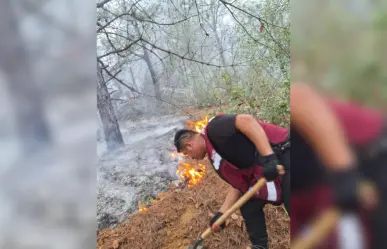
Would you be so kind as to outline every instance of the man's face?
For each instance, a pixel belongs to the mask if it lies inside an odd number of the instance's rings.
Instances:
[[[206,150],[203,138],[198,135],[193,137],[191,137],[193,138],[186,142],[184,148],[181,149],[181,153],[194,159],[201,160],[205,157],[206,153]]]

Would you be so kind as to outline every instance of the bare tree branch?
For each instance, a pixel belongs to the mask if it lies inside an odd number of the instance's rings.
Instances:
[[[163,23],[148,19],[143,19],[134,15],[129,15],[132,17],[137,20],[141,22],[146,22],[158,25],[165,26],[172,26],[181,23],[190,19],[197,16],[197,15],[190,16],[180,20],[174,22],[168,23]]]
[[[111,40],[109,36],[106,31],[104,32],[107,39],[111,47],[115,50],[117,50],[117,49]],[[119,51],[117,54],[122,57],[124,56],[120,55]]]
[[[141,37],[136,40],[130,43],[124,47],[120,49],[116,49],[105,54],[97,57],[99,59],[101,59],[112,54],[115,54],[126,51],[127,50],[134,45],[139,41],[143,39]]]
[[[163,58],[162,58],[158,55],[152,50],[143,45],[139,44],[139,46],[143,47],[145,49],[155,55],[163,65],[165,69],[166,67],[166,66],[164,62],[164,58],[165,59],[170,56],[168,55]]]
[[[118,91],[116,90],[112,90],[114,91],[109,92],[109,96],[110,96],[114,93]],[[108,88],[109,91],[111,88]],[[105,84],[106,84],[106,83],[105,82]]]
[[[219,52],[211,58],[209,62],[210,62],[216,58],[217,57],[223,54],[224,52],[229,51],[231,50],[229,49],[225,49],[227,50],[223,50]]]
[[[112,32],[106,31],[106,29],[102,31],[104,32],[102,33],[107,34],[117,36],[127,40],[133,40],[131,39],[133,38],[129,37],[119,34]]]
[[[122,70],[117,71],[113,76],[112,76],[107,80],[106,80],[104,84],[106,84],[113,79],[115,79],[116,76],[120,73],[121,73]],[[105,67],[104,69],[106,69]]]
[[[247,30],[244,26],[238,19],[235,15],[227,5],[225,5],[225,6],[230,13],[233,17],[234,19],[241,27],[250,38],[255,42],[271,50],[273,50],[273,48],[271,48],[271,47],[267,45],[262,43],[252,36]]]
[[[238,66],[236,65],[225,65],[227,66],[218,65],[207,62],[200,61],[195,59],[188,58],[166,49],[160,47],[142,38],[141,39],[141,40],[150,45],[154,48],[164,52],[175,56],[180,58],[180,59],[194,62],[206,65],[220,68],[223,67],[229,67]]]
[[[111,100],[118,101],[125,102],[128,100],[122,99],[111,98]]]
[[[135,6],[137,10],[139,10],[141,12],[151,20],[152,20],[152,16],[154,15],[156,11],[153,13],[149,13],[149,12],[144,10],[144,8],[140,5],[136,5],[138,6]]]
[[[268,27],[264,27],[264,28],[274,42],[286,55],[290,57],[290,55],[289,50],[285,49],[282,44],[275,39],[272,35],[271,32],[266,28]]]
[[[98,61],[102,66],[102,68],[101,69],[107,73],[111,78],[112,79],[114,79],[118,81],[118,82],[122,84],[130,90],[134,92],[138,92],[134,88],[122,82],[122,80],[121,80],[116,77],[118,75],[116,74],[113,75],[107,68],[103,62],[99,59],[97,59]]]
[[[119,18],[126,15],[130,15],[129,14],[133,7],[137,6],[135,5],[137,4],[141,1],[143,0],[137,0],[130,8],[125,14],[125,12],[115,16],[115,17],[106,23],[105,25],[101,26],[101,24],[97,22],[97,25],[100,27],[97,29],[97,33],[101,32],[104,29]]]
[[[200,14],[197,2],[197,0],[194,0],[195,6],[196,6],[197,14],[200,26],[204,32],[206,36],[210,36],[209,35],[205,29],[204,30],[203,24],[200,18]]]
[[[257,16],[252,14],[247,11],[242,9],[239,7],[238,7],[231,3],[227,2],[223,0],[218,0],[221,2],[226,6],[228,5],[248,15],[252,17],[253,17],[261,22],[263,22],[274,27],[276,27],[286,29],[286,27],[282,27],[268,22],[260,17]]]
[[[97,8],[101,8],[107,3],[113,0],[104,0],[104,1],[97,3]]]
[[[147,95],[149,94],[142,93],[138,91],[132,87],[123,82],[122,80],[113,75],[110,71],[106,69],[106,67],[102,61],[100,60],[97,61],[102,65],[103,70],[111,77],[115,79],[116,81],[124,86],[133,92],[135,92],[141,95],[157,99],[162,102],[166,103],[174,107],[184,111],[185,113],[189,114],[191,114],[183,110],[181,106],[178,106],[174,104],[152,95]]]
[[[172,5],[179,14],[183,16],[177,8],[175,4],[174,5],[173,0],[168,0],[170,1]]]
[[[124,13],[120,14],[116,16],[112,19],[107,22],[103,25],[101,23],[97,22],[97,26],[99,27],[96,32],[98,33],[100,32],[111,24],[118,19],[123,16],[128,15],[127,13]]]

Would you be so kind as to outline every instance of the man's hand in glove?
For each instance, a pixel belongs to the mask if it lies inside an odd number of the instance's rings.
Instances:
[[[215,221],[220,218],[223,214],[224,213],[218,212],[217,212],[213,218],[212,218],[210,222],[210,226],[212,227],[212,232],[216,233],[225,228],[225,223],[223,223],[223,224],[219,226],[220,225],[215,224]]]
[[[349,170],[330,172],[328,178],[329,181],[333,189],[333,196],[335,204],[343,211],[352,211],[357,209],[360,207],[364,208],[368,210],[374,209],[378,203],[378,195],[375,187],[365,181],[361,174],[354,169]]]
[[[278,176],[278,175],[282,175],[285,173],[283,172],[279,172],[277,166],[279,163],[275,154],[273,154],[266,156],[262,157],[263,174],[267,181],[271,181],[275,180]]]

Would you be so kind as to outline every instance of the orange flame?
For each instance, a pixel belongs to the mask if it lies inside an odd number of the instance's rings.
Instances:
[[[179,159],[184,158],[184,155],[180,153],[175,152],[171,152],[170,154],[171,158],[175,159],[178,158]]]
[[[204,119],[197,121],[196,122],[188,120],[187,122],[189,129],[193,130],[199,133],[203,130],[203,129],[208,123],[209,118],[207,115]]]
[[[202,178],[205,174],[206,169],[205,165],[201,164],[198,164],[199,168],[195,167],[194,167],[190,164],[186,162],[183,162],[179,167],[176,172],[176,174],[180,176],[181,180],[181,182],[188,181],[188,186],[190,187],[198,183]]]
[[[141,201],[138,201],[138,205],[139,209],[140,212],[144,212],[148,210],[149,209],[145,206],[147,205],[142,204]]]
[[[205,174],[206,170],[206,166],[200,163],[195,165],[195,166],[187,162],[182,162],[178,168],[176,172],[176,174],[180,176],[181,179],[180,182],[188,182],[188,187],[191,187],[199,182]],[[186,124],[188,127],[188,129],[195,131],[199,133],[203,130],[208,123],[209,117],[205,115],[205,118],[196,122],[188,120],[187,119]],[[179,153],[171,153],[171,157],[175,159],[177,157],[182,156],[184,159],[184,155],[183,155]]]

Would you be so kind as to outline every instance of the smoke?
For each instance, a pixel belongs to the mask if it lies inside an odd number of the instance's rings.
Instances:
[[[95,90],[95,2],[50,0],[44,1],[15,1],[5,0],[0,2],[0,31],[2,35],[0,46],[0,78],[1,106],[0,119],[2,124],[0,134],[0,248],[91,248],[95,246],[96,215],[95,198],[95,137],[97,125],[95,114],[96,99]]]

